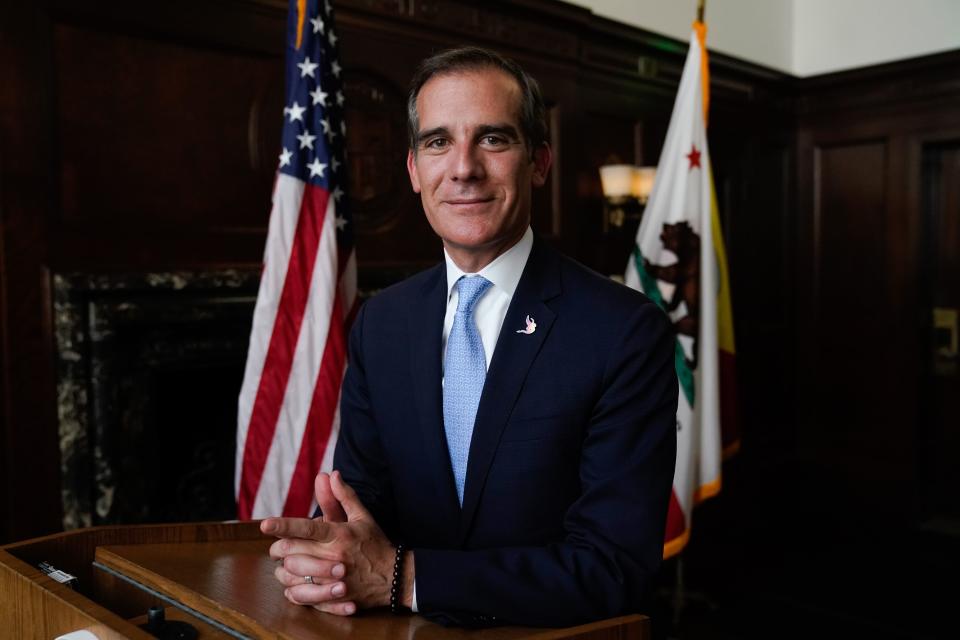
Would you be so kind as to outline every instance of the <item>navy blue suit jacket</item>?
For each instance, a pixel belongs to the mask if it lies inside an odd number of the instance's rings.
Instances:
[[[563,626],[639,611],[661,559],[665,522],[675,463],[677,384],[674,369],[674,333],[664,313],[645,296],[600,276],[554,251],[537,238],[511,303],[488,370],[472,437],[462,509],[458,503],[442,419],[441,345],[447,290],[443,263],[379,293],[362,307],[350,337],[349,365],[343,385],[340,434],[334,463],[391,539],[407,543],[415,551],[416,593],[420,612],[439,621],[466,625],[507,624]],[[537,322],[534,334],[521,334],[527,314]]]

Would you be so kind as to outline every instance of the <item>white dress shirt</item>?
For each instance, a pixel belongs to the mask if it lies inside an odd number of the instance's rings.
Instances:
[[[442,361],[445,361],[446,345],[452,326],[458,303],[458,292],[455,286],[460,277],[478,275],[490,281],[492,285],[481,297],[474,308],[474,317],[484,349],[487,369],[489,367],[505,316],[531,251],[533,242],[532,230],[528,227],[521,239],[513,246],[475,274],[462,271],[444,249],[448,292],[447,304],[442,337]]]
[[[442,336],[442,362],[445,361],[446,345],[452,326],[458,303],[458,292],[455,285],[461,276],[480,275],[492,283],[476,304],[473,315],[484,349],[487,370],[489,367],[505,316],[530,254],[533,243],[533,232],[529,226],[521,239],[513,246],[475,274],[464,272],[457,266],[444,248],[448,293]],[[418,612],[416,593],[416,583],[414,578],[412,598],[412,612]]]

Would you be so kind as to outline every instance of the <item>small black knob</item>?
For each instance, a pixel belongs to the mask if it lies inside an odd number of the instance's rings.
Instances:
[[[162,631],[165,624],[165,612],[163,607],[157,606],[153,606],[148,609],[147,616],[147,628],[148,630],[157,632]]]

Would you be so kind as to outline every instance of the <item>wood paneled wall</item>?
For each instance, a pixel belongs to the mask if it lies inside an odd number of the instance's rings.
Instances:
[[[924,227],[932,213],[925,210],[921,184],[935,178],[939,184],[960,184],[955,165],[924,163],[928,150],[960,141],[960,57],[956,52],[808,80],[799,84],[797,147],[798,180],[797,345],[799,367],[797,440],[799,457],[815,466],[834,488],[831,499],[904,522],[924,518],[925,462],[934,451],[951,450],[954,457],[960,452],[944,432],[936,436],[931,406],[939,400],[926,391],[933,382],[929,341],[933,279],[924,270],[925,256],[951,255],[938,247],[940,232]],[[944,202],[943,217],[955,225],[960,216],[956,203]]]

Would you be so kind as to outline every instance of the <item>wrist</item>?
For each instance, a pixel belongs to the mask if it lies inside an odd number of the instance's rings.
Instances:
[[[394,557],[391,574],[391,579],[389,599],[389,604],[391,612],[395,614],[400,613],[405,604],[405,600],[407,595],[404,588],[406,571],[404,565],[409,553],[405,548],[404,543],[397,543],[394,552]]]
[[[414,552],[408,549],[403,560],[402,591],[402,606],[412,610],[413,602],[413,593],[415,577]]]

